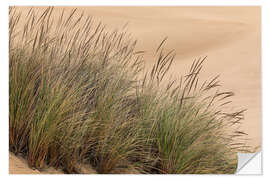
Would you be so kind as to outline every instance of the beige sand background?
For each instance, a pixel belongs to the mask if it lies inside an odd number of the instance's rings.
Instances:
[[[175,77],[186,74],[194,59],[208,55],[208,60],[204,63],[204,68],[200,78],[204,80],[219,74],[221,75],[220,79],[222,83],[222,90],[231,91],[235,92],[235,96],[233,99],[233,108],[247,108],[242,126],[242,129],[247,133],[250,140],[248,143],[253,147],[261,146],[261,16],[261,11],[260,7],[77,7],[79,12],[85,11],[85,14],[92,15],[97,21],[100,20],[107,25],[108,29],[118,29],[128,24],[125,29],[132,34],[134,38],[138,39],[137,49],[146,51],[145,59],[148,66],[153,64],[155,60],[153,56],[155,49],[164,38],[168,37],[165,48],[169,50],[174,49],[176,52],[176,57],[171,72]],[[56,7],[55,11],[62,9],[63,7]],[[68,10],[74,7],[64,7]]]

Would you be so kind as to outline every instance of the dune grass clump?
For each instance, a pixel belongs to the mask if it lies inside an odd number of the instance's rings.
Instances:
[[[164,40],[156,50],[157,61],[148,73],[144,67],[143,52],[135,52],[136,41],[120,31],[107,31],[102,23],[95,24],[91,17],[80,14],[75,16],[76,8],[68,14],[63,10],[53,17],[53,8],[49,7],[41,13],[36,12],[34,8],[30,9],[26,14],[19,13],[14,6],[10,10],[9,29],[9,147],[11,152],[23,154],[27,159],[30,167],[42,170],[47,165],[62,169],[67,173],[81,173],[81,165],[90,163],[98,173],[167,173],[172,174],[187,173],[234,173],[237,165],[236,152],[249,150],[242,140],[246,133],[237,130],[237,126],[243,118],[243,109],[236,112],[226,112],[223,107],[231,102],[226,100],[232,96],[233,92],[219,92],[218,76],[202,84],[198,81],[204,58],[195,60],[191,67],[188,75],[181,77],[180,81],[174,80],[164,80],[176,54],[172,51],[165,53],[163,49]]]

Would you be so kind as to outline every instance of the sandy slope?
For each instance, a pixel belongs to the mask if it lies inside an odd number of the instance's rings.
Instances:
[[[9,174],[64,174],[64,172],[62,170],[53,168],[54,167],[47,167],[43,169],[40,171],[35,169],[31,169],[28,165],[27,160],[22,157],[16,155],[10,152],[9,153]],[[80,166],[80,174],[97,174],[97,172],[93,169],[91,165],[88,165],[84,164]]]
[[[249,134],[250,144],[254,147],[261,145],[261,46],[261,27],[260,7],[78,7],[78,11],[83,11],[87,14],[92,15],[97,20],[101,20],[110,28],[114,29],[123,27],[128,22],[127,31],[132,33],[133,37],[139,39],[138,50],[146,50],[146,62],[151,65],[154,61],[153,55],[156,48],[163,39],[168,36],[168,40],[165,47],[169,50],[175,49],[177,55],[171,71],[176,76],[185,74],[194,59],[200,57],[208,56],[201,78],[206,79],[219,74],[224,90],[232,90],[236,95],[233,99],[235,108],[240,107],[248,109],[245,115],[245,119],[243,123],[243,130]],[[70,10],[73,7],[65,7]]]
[[[245,114],[245,119],[242,127],[249,135],[250,140],[249,144],[255,147],[261,145],[261,64],[260,7],[78,7],[78,11],[83,11],[98,20],[102,20],[111,29],[123,27],[128,22],[127,31],[132,33],[132,36],[139,40],[138,46],[138,50],[146,50],[146,59],[148,66],[154,62],[153,54],[156,48],[164,37],[168,36],[168,40],[166,44],[166,49],[175,49],[177,55],[171,71],[176,76],[185,74],[194,59],[200,57],[207,55],[208,59],[205,63],[204,70],[200,78],[205,79],[220,74],[223,86],[223,90],[230,90],[235,92],[234,103],[232,104],[236,107],[248,108],[248,110]],[[54,10],[63,9],[59,7]],[[66,8],[71,9],[72,7]]]
[[[17,156],[16,157],[13,153],[9,153],[9,174],[63,174],[63,172],[59,170],[55,170],[54,168],[50,168],[44,169],[41,173],[40,171],[29,168],[28,164],[27,166],[27,162],[24,158]]]

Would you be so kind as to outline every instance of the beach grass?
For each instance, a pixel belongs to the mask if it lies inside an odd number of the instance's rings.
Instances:
[[[167,52],[163,49],[166,39],[156,49],[156,62],[149,71],[144,66],[143,52],[135,51],[136,41],[120,30],[108,31],[101,22],[95,22],[92,17],[80,14],[74,9],[70,11],[64,10],[53,16],[56,10],[52,7],[46,8],[42,13],[32,8],[25,14],[18,11],[16,7],[10,7],[9,22],[9,151],[25,156],[30,167],[41,170],[46,166],[51,166],[62,169],[67,173],[81,173],[80,168],[82,164],[91,164],[98,173],[118,173],[122,172],[160,174],[221,174],[234,173],[237,166],[236,152],[249,152],[249,148],[242,139],[247,135],[237,129],[243,118],[244,110],[231,111],[227,112],[225,106],[230,105],[233,93],[221,91],[218,76],[203,82],[198,81],[206,57],[195,60],[191,66],[189,73],[178,80],[166,78],[175,56],[174,50]]]

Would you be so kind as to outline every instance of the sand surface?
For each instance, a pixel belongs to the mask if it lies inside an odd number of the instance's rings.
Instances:
[[[64,173],[60,170],[56,170],[53,168],[52,167],[44,169],[42,172],[34,169],[32,169],[28,166],[27,162],[24,158],[17,156],[16,157],[13,153],[9,152],[9,174],[62,174]]]
[[[83,11],[106,24],[108,29],[120,28],[124,26],[128,23],[126,30],[131,33],[134,38],[138,39],[137,49],[146,51],[145,59],[148,66],[153,64],[155,60],[153,57],[154,52],[161,41],[167,36],[166,49],[170,50],[173,49],[176,51],[176,57],[171,70],[171,72],[175,77],[186,74],[193,60],[200,57],[208,56],[207,60],[204,64],[204,68],[200,78],[204,80],[219,74],[221,75],[220,79],[222,83],[222,90],[235,92],[235,97],[233,97],[233,108],[246,108],[245,119],[242,125],[242,129],[248,134],[249,144],[253,147],[261,146],[261,19],[261,11],[260,7],[78,7],[79,12]],[[62,9],[62,7],[58,7],[54,10]],[[66,9],[72,9],[72,7],[66,7]]]

